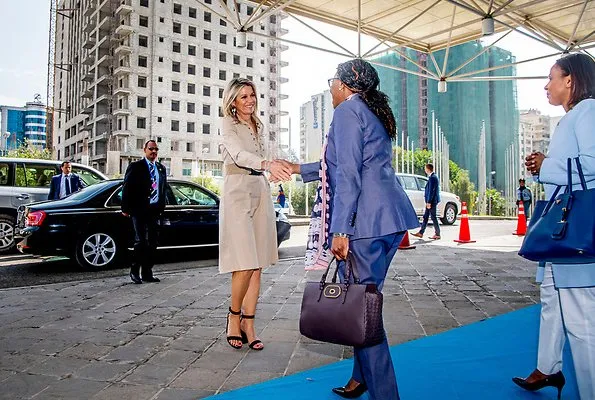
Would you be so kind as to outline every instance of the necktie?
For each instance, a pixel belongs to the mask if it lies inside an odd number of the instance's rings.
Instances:
[[[151,188],[150,199],[150,203],[154,203],[157,202],[158,195],[157,184],[157,180],[156,169],[154,163],[149,163],[149,170],[152,183]]]
[[[67,197],[71,193],[70,176],[71,175],[66,175],[65,178],[65,193]]]

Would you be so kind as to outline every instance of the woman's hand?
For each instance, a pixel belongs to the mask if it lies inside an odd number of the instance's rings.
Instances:
[[[533,175],[539,175],[540,169],[542,165],[544,159],[546,158],[544,154],[540,152],[536,152],[526,157],[525,165],[529,172]]]
[[[299,173],[299,164],[295,164],[287,161],[278,159],[271,162],[269,169],[271,174],[269,178],[270,181],[276,183],[283,181],[288,181],[291,179],[291,175],[294,174]]]
[[[331,251],[334,256],[339,260],[345,260],[347,257],[349,249],[349,237],[333,237],[331,247]]]

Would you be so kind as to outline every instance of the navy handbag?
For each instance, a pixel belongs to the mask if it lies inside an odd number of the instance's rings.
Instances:
[[[519,255],[529,260],[565,264],[576,264],[595,263],[595,189],[588,189],[579,159],[575,159],[582,190],[572,190],[572,159],[568,157],[567,164],[568,184],[564,192],[559,194],[561,187],[557,187],[549,201],[537,204],[519,253]],[[538,212],[541,207],[544,211]]]

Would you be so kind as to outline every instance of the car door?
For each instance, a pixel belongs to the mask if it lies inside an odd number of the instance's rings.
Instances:
[[[47,200],[50,188],[51,178],[59,172],[55,165],[30,162],[17,162],[15,165],[15,170],[14,174],[15,178],[13,194],[11,201],[14,208],[16,209],[20,206],[35,202]]]
[[[175,204],[167,206],[165,214],[168,224],[167,229],[172,237],[177,242],[172,246],[185,246],[189,247],[214,245],[218,245],[219,202],[217,198],[204,190],[198,185],[188,182],[173,181],[169,183]]]
[[[416,178],[414,176],[406,175],[400,175],[399,177],[402,185],[412,204],[415,210],[417,215],[421,215],[424,213],[425,205],[424,195],[424,191],[419,189]]]

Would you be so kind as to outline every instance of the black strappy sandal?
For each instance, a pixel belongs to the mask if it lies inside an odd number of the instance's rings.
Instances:
[[[232,336],[226,335],[226,339],[228,343],[232,348],[236,349],[240,349],[244,346],[241,344],[238,346],[232,344],[232,341],[242,341],[240,342],[245,343],[243,340],[244,333],[241,331],[242,332],[242,336]],[[241,311],[233,311],[231,307],[229,307],[229,313],[226,319],[226,334],[227,334],[229,325],[229,319],[231,315],[240,316],[241,316]]]
[[[265,346],[258,348],[254,347],[258,344],[262,344],[262,340],[256,339],[250,343],[249,344],[248,338],[246,332],[240,329],[241,335],[242,343],[246,343],[248,344],[250,349],[257,351],[263,350]],[[248,315],[242,314],[241,317],[243,319],[254,319],[256,315]]]

